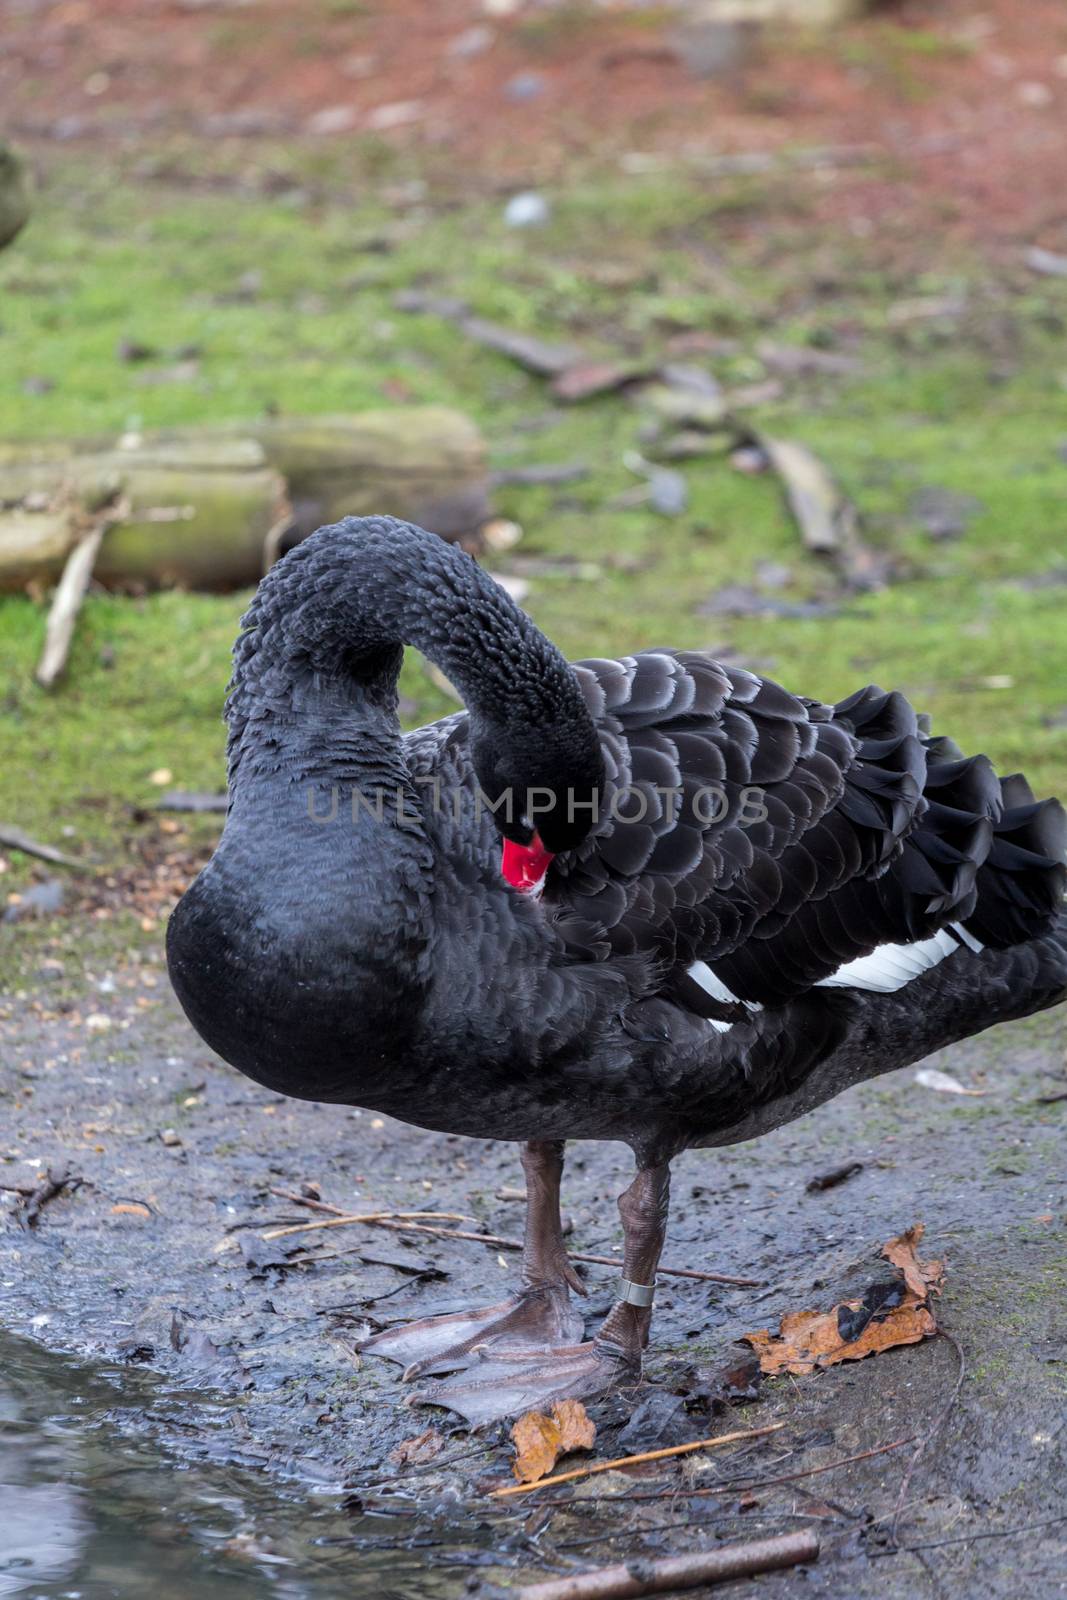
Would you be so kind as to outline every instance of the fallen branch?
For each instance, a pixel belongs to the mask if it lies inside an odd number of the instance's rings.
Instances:
[[[43,843],[36,840],[15,825],[0,823],[0,846],[13,849],[55,865],[60,865],[79,870],[86,870],[86,863],[68,855],[52,846]]]
[[[817,1560],[820,1548],[817,1536],[810,1529],[716,1549],[663,1558],[633,1558],[627,1563],[522,1587],[516,1591],[516,1600],[638,1600],[644,1596],[773,1571]]]
[[[102,522],[84,535],[72,550],[66,561],[61,578],[56,588],[47,621],[44,649],[35,674],[36,680],[41,687],[50,688],[62,672],[66,664],[73,635],[75,622],[91,580],[93,566],[107,525]]]
[[[885,563],[864,544],[860,536],[860,517],[855,505],[834,482],[825,466],[807,447],[794,441],[753,434],[753,441],[763,452],[780,482],[786,502],[806,549],[831,561],[851,589],[867,589],[879,586],[885,579]]]
[[[508,1485],[491,1491],[491,1498],[503,1498],[607,1471],[674,1457],[743,1440],[748,1441],[764,1437],[781,1430],[786,1424],[776,1423],[752,1430],[741,1430],[680,1445],[594,1463],[529,1483]]]
[[[120,496],[98,512],[93,523],[70,551],[55,591],[46,626],[45,646],[35,676],[40,687],[51,688],[66,666],[76,621],[90,583],[98,552],[105,534],[129,515],[130,506],[127,498]]]

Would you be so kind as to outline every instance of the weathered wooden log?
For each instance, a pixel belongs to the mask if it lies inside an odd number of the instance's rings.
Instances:
[[[30,189],[28,177],[23,162],[10,146],[0,142],[0,250],[12,241],[27,221],[30,213]]]
[[[18,587],[33,578],[51,582],[57,575],[74,539],[52,509],[63,494],[90,506],[121,490],[131,499],[131,519],[108,533],[96,563],[95,578],[110,585],[179,583],[211,589],[253,583],[261,573],[267,533],[273,532],[269,553],[278,554],[322,524],[347,515],[388,514],[411,520],[448,539],[471,538],[491,514],[485,444],[477,428],[465,417],[444,407],[411,407],[320,418],[282,418],[208,428],[168,430],[117,447],[109,439],[0,443],[0,589]],[[292,515],[288,526],[279,527],[280,480],[284,480]]]
[[[58,457],[52,452],[14,464],[10,446],[0,467],[0,589],[18,588],[32,580],[54,582],[85,528],[84,514],[121,495],[130,503],[126,517],[107,532],[95,561],[94,579],[114,588],[174,586],[223,589],[253,583],[261,573],[266,536],[288,510],[283,480],[266,462],[261,448],[252,440],[178,442],[91,456]]]
[[[275,418],[254,424],[244,432],[262,445],[268,460],[285,478],[301,535],[346,515],[386,514],[410,520],[450,540],[472,535],[490,516],[485,442],[476,426],[466,417],[445,407],[425,406],[312,418]]]

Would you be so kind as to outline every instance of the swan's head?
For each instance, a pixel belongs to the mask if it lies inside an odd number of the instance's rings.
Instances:
[[[516,844],[528,845],[536,833],[545,849],[554,856],[578,847],[596,823],[605,770],[599,744],[588,726],[538,728],[516,732],[482,724],[475,732],[473,743],[475,767],[482,793],[500,836]]]

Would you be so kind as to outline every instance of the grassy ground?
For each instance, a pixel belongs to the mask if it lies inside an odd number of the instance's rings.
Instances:
[[[968,748],[983,748],[1008,769],[1024,765],[1039,789],[1067,788],[1067,732],[1051,724],[1063,707],[1061,589],[1031,582],[1067,563],[1067,381],[1059,336],[1067,318],[1067,285],[1049,280],[1003,281],[974,259],[956,258],[916,283],[896,277],[877,238],[826,237],[806,217],[805,179],[588,178],[558,196],[547,228],[519,232],[503,226],[500,203],[439,185],[420,197],[409,171],[375,172],[375,147],[359,146],[349,162],[268,151],[239,169],[230,154],[197,158],[198,188],[182,182],[179,156],[135,170],[68,159],[49,168],[32,227],[0,260],[0,437],[100,433],[216,418],[353,409],[392,398],[455,403],[484,426],[496,464],[583,460],[590,476],[564,489],[501,488],[498,506],[525,526],[520,561],[538,558],[528,605],[540,624],[574,657],[661,643],[737,650],[800,691],[834,698],[871,679],[901,687]],[[772,479],[747,477],[713,454],[685,465],[691,506],[675,520],[611,503],[635,482],[621,458],[638,444],[642,413],[624,397],[553,410],[541,384],[440,321],[395,312],[392,295],[413,283],[460,295],[481,313],[600,352],[662,352],[671,336],[694,329],[735,343],[710,365],[729,387],[760,379],[759,339],[844,348],[863,361],[857,376],[796,380],[754,420],[815,448],[861,507],[870,541],[892,550],[902,576],[883,592],[850,600],[836,616],[819,620],[707,619],[697,609],[723,583],[746,583],[766,560],[789,566],[788,598],[826,591],[830,575],[803,552]],[[149,774],[169,768],[175,787],[216,788],[223,782],[221,708],[231,641],[246,597],[170,594],[132,600],[95,594],[86,605],[65,684],[47,697],[30,680],[43,633],[43,605],[27,597],[0,599],[0,817],[109,862],[123,857],[133,808],[157,797]],[[931,544],[908,511],[916,490],[931,485],[975,495],[983,508],[961,540]],[[448,708],[417,662],[409,662],[404,685],[414,722]],[[119,360],[120,340],[138,340],[158,353],[144,363]],[[7,882],[17,886],[27,869],[13,858]],[[938,299],[963,305],[933,316]]]

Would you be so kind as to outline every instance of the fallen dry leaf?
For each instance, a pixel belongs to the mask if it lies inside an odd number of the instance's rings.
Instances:
[[[516,1447],[515,1474],[520,1483],[532,1483],[548,1474],[561,1456],[576,1450],[591,1449],[595,1441],[596,1429],[580,1400],[563,1400],[554,1404],[550,1415],[534,1411],[528,1412],[514,1424],[510,1434]]]
[[[418,1435],[403,1441],[389,1453],[389,1460],[396,1465],[413,1465],[422,1464],[431,1460],[439,1454],[444,1445],[444,1438],[437,1428],[431,1426]]]
[[[135,1216],[144,1219],[150,1219],[152,1211],[146,1206],[136,1202],[126,1203],[117,1203],[111,1207],[111,1214]]]
[[[928,1302],[931,1294],[940,1292],[945,1267],[942,1261],[921,1261],[916,1253],[925,1228],[918,1223],[883,1246],[882,1254],[902,1275],[896,1283],[873,1283],[861,1299],[842,1303],[827,1312],[807,1311],[785,1313],[777,1337],[764,1328],[742,1336],[758,1353],[761,1371],[771,1375],[787,1372],[799,1375],[921,1340],[937,1332],[937,1324]]]

